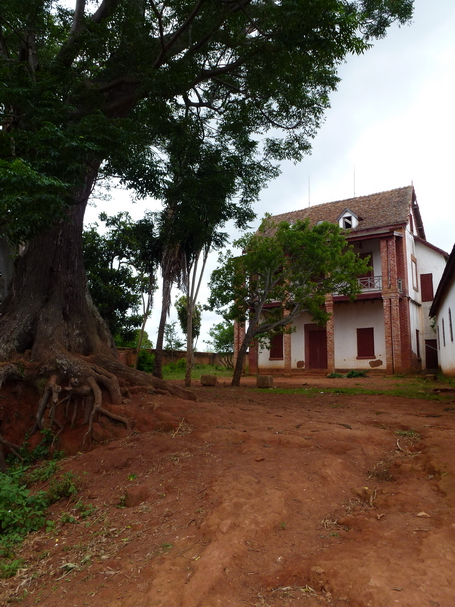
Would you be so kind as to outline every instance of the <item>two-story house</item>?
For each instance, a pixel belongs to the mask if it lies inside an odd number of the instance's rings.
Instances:
[[[251,373],[295,373],[311,370],[347,372],[352,369],[373,369],[389,374],[425,369],[433,369],[438,366],[436,335],[429,318],[429,310],[434,296],[433,292],[443,273],[447,257],[446,253],[427,241],[413,185],[381,193],[312,206],[301,210],[274,216],[274,221],[293,221],[308,218],[313,225],[323,221],[335,222],[347,231],[347,239],[356,252],[370,261],[371,270],[368,275],[359,277],[361,291],[353,302],[334,293],[326,298],[326,309],[332,315],[326,326],[318,326],[305,311],[294,322],[294,333],[275,336],[269,350],[256,345],[250,348],[249,365]]]

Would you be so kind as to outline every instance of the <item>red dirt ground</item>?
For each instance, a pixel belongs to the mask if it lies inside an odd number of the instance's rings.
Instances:
[[[390,388],[411,380],[383,379],[341,380],[294,378],[294,386],[319,387],[316,395],[254,389],[252,381],[235,390],[220,380],[215,388],[194,387],[199,402],[180,401],[165,395],[135,394],[121,412],[139,420],[133,433],[117,427],[118,438],[63,461],[61,471],[71,471],[80,477],[81,487],[75,501],[60,502],[52,507],[53,531],[31,534],[17,555],[26,561],[14,578],[0,582],[0,604],[43,605],[50,607],[260,607],[288,605],[354,607],[452,607],[455,603],[455,394],[446,393],[444,402],[386,396],[355,396],[323,392],[330,386]],[[94,428],[99,440],[105,438],[112,423],[104,419]],[[275,386],[289,385],[290,379],[274,379]],[[8,395],[2,406],[7,407],[18,396]],[[71,515],[76,522],[64,522]]]

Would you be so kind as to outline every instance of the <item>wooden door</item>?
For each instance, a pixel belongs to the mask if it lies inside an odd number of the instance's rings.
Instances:
[[[307,363],[306,366],[307,369],[327,369],[327,336],[326,329],[317,325],[305,325],[305,355]]]

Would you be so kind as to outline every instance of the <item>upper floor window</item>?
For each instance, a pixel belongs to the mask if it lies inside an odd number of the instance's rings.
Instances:
[[[432,301],[434,297],[433,290],[433,285],[432,274],[431,273],[427,274],[421,274],[420,277],[422,296],[422,301]]]
[[[417,262],[416,258],[412,255],[411,256],[411,266],[412,284],[414,291],[418,291],[417,270]]]

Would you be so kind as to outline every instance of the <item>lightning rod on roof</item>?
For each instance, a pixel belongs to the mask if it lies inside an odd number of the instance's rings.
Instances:
[[[357,196],[356,195],[355,189],[356,187],[356,179],[355,170],[355,166],[354,164],[353,175],[353,197]]]
[[[308,207],[309,207],[311,203],[310,202],[310,176],[308,176]]]

